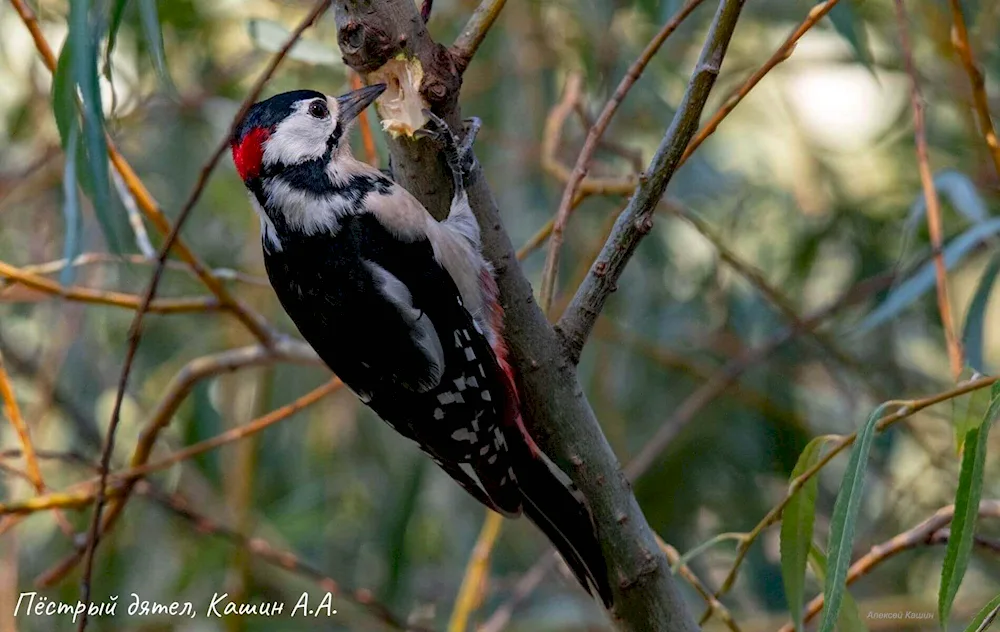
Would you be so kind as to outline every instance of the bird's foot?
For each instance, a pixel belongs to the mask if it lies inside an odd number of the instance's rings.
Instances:
[[[454,178],[456,190],[464,188],[465,181],[471,174],[475,165],[475,157],[473,149],[473,144],[481,126],[481,119],[474,117],[463,121],[465,129],[464,137],[460,141],[451,130],[443,119],[425,109],[423,112],[428,119],[424,126],[415,132],[416,136],[429,139],[440,146]]]

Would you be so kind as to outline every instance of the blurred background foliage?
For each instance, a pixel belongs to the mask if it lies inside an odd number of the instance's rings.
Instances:
[[[749,95],[680,171],[667,192],[669,206],[630,264],[584,356],[581,377],[606,433],[624,464],[666,426],[673,438],[634,487],[653,529],[682,552],[722,532],[749,530],[784,495],[791,468],[810,437],[854,431],[881,400],[932,394],[952,384],[935,297],[908,90],[891,3],[844,0]],[[269,429],[151,477],[154,485],[212,520],[294,552],[346,587],[366,588],[395,612],[441,628],[449,613],[483,515],[477,504],[344,390]],[[310,5],[290,0],[173,0],[125,3],[114,49],[106,61],[107,38],[97,48],[107,129],[169,217],[174,217],[253,80]],[[515,245],[525,243],[555,212],[564,184],[543,166],[542,141],[547,119],[573,73],[582,76],[582,94],[551,156],[571,168],[591,121],[652,35],[680,6],[675,0],[510,1],[464,78],[462,110],[485,121],[477,149]],[[124,255],[148,255],[113,179],[109,204],[94,213],[93,195],[75,196],[74,179],[91,195],[95,186],[80,138],[76,176],[67,168],[53,111],[51,81],[21,20],[5,1],[0,14],[0,260],[19,267],[60,259],[66,253],[108,253],[112,233]],[[132,312],[62,300],[0,280],[0,348],[36,447],[97,458],[110,413]],[[915,59],[926,104],[930,158],[941,197],[952,309],[961,328],[999,241],[1000,183],[971,110],[969,83],[950,42],[949,7],[941,0],[908,2]],[[135,592],[154,601],[192,601],[202,613],[214,592],[228,592],[238,601],[285,601],[287,614],[302,591],[322,592],[308,580],[264,563],[144,494],[131,500],[122,522],[98,551],[94,599]],[[952,500],[957,482],[955,425],[984,411],[988,397],[978,393],[921,413],[876,441],[855,546],[856,554],[912,526]],[[713,12],[706,2],[670,37],[623,104],[590,175],[622,177],[645,165],[671,120]],[[193,358],[253,342],[235,320],[214,313],[148,316],[119,429],[114,463],[126,464],[142,427],[178,371]],[[209,265],[229,271],[234,291],[288,333],[295,332],[263,278],[257,221],[231,164],[225,159],[182,234]],[[228,430],[292,400],[329,378],[323,370],[276,363],[199,382],[156,447],[160,455]],[[73,548],[48,511],[28,516],[0,539],[0,630],[72,629],[66,620],[11,618],[17,595]],[[862,280],[889,274],[893,281],[824,321],[820,336],[801,335],[752,363],[733,385],[681,424],[672,417],[680,404],[728,363],[785,332],[790,319],[760,288],[721,257],[719,245],[759,274],[800,317],[824,308]],[[753,0],[745,8],[707,112],[764,62],[811,8],[807,1]],[[928,546],[900,555],[851,588],[861,610],[934,611],[944,547]],[[776,528],[755,544],[726,603],[744,630],[770,630],[787,620]],[[94,630],[381,630],[367,611],[338,598],[335,619],[97,618]],[[266,95],[305,86],[337,95],[349,89],[331,12],[309,31],[267,87]],[[571,582],[552,574],[516,611],[509,630],[604,630],[603,618]],[[568,298],[622,205],[621,196],[591,196],[576,210],[567,232],[559,286]],[[483,617],[506,599],[518,578],[546,549],[542,538],[525,520],[507,524],[495,552]],[[974,54],[983,69],[992,112],[1000,112],[1000,1],[964,1]],[[133,258],[52,272],[63,283],[141,294],[152,267]],[[977,551],[956,604],[955,620],[967,621],[1000,587],[1000,558]],[[978,311],[985,334],[971,344],[980,372],[1000,365],[1000,298]],[[451,42],[477,3],[467,0],[437,0],[428,28],[440,42]],[[69,2],[33,2],[46,38],[58,49],[72,20]],[[731,543],[714,547],[690,563],[710,588],[718,588],[735,555]],[[816,536],[823,539],[846,458],[838,458],[820,477]],[[72,462],[43,461],[46,484],[59,490],[91,476]],[[204,296],[204,288],[186,271],[168,268],[159,296]],[[0,470],[0,502],[31,496],[29,484]],[[982,497],[1000,495],[995,432]],[[47,597],[76,602],[76,573],[44,593]],[[529,254],[523,265],[536,285],[545,254]],[[85,532],[89,511],[66,513],[77,532]],[[21,445],[6,423],[0,431],[4,450]],[[933,622],[865,621],[870,626],[935,626]],[[998,538],[1000,526],[985,520],[978,533]],[[694,591],[683,585],[694,612],[704,607]],[[384,162],[384,142],[376,121],[371,123]]]

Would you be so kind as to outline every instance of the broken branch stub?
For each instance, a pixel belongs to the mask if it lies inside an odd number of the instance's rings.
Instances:
[[[409,0],[381,0],[376,11],[370,0],[344,0],[335,3],[335,17],[339,43],[345,63],[360,73],[366,84],[387,83],[387,90],[375,103],[384,128],[390,135],[389,148],[394,179],[416,196],[432,214],[440,219],[447,215],[451,197],[450,181],[445,164],[435,148],[425,140],[416,139],[411,135],[427,121],[421,110],[428,109],[444,119],[452,129],[461,129],[457,103],[462,81],[461,68],[449,50],[432,40],[413,2]]]

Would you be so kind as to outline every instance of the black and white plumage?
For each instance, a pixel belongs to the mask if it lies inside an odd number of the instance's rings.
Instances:
[[[356,115],[382,92],[384,86],[369,86],[335,99],[306,89],[282,94],[252,106],[232,139],[233,158],[261,221],[265,267],[279,300],[307,342],[342,381],[396,431],[411,439],[479,502],[509,517],[524,513],[548,535],[583,586],[610,608],[611,598],[605,563],[587,507],[540,453],[523,425],[515,386],[502,335],[502,316],[492,271],[480,252],[479,227],[469,207],[462,176],[462,151],[446,126],[432,115],[429,134],[440,139],[455,176],[455,194],[448,218],[438,223],[413,196],[377,170],[352,158],[345,132]]]

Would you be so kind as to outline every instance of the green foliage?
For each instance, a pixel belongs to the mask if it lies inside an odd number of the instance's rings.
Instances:
[[[1000,250],[993,257],[981,277],[978,286],[968,310],[963,331],[962,341],[967,364],[979,373],[986,374],[990,373],[986,366],[983,356],[984,346],[984,336],[986,332],[986,313],[990,297],[1000,270]]]
[[[989,629],[1000,613],[1000,595],[997,595],[982,608],[973,619],[965,630],[965,632],[985,632]]]
[[[87,155],[86,164],[92,184],[92,199],[96,215],[101,225],[109,247],[115,253],[121,252],[121,245],[112,220],[111,198],[102,101],[99,86],[97,64],[97,42],[103,31],[98,22],[100,12],[93,7],[90,0],[75,0],[70,3],[69,31],[66,45],[72,56],[67,63],[72,80],[70,89],[60,90],[60,97],[65,101],[75,101],[79,90],[84,145]],[[67,103],[61,103],[53,109],[65,111],[69,107]],[[68,144],[68,139],[64,139],[64,144]]]
[[[842,594],[840,610],[837,616],[837,627],[840,632],[864,632],[868,629],[862,618],[857,604],[845,586]],[[814,543],[810,547],[808,557],[809,564],[817,578],[821,582],[825,582],[827,577],[827,558],[819,546]]]
[[[834,629],[846,591],[846,577],[851,562],[852,546],[862,499],[865,480],[868,469],[868,459],[877,424],[891,404],[886,402],[876,409],[859,432],[851,453],[847,469],[842,480],[832,514],[828,550],[829,556],[832,561],[832,570],[827,574],[824,584],[825,607],[819,631],[830,632]]]
[[[818,492],[818,478],[814,476],[805,482],[791,498],[782,513],[781,534],[780,533],[782,578],[789,610],[796,630],[801,632],[803,624],[803,609],[805,598],[805,574],[811,548],[816,510],[816,499]],[[813,438],[802,452],[790,476],[790,480],[794,480],[813,467],[819,461],[823,445],[830,439],[826,436]]]
[[[854,336],[864,334],[888,322],[897,316],[907,307],[935,287],[935,273],[933,260],[928,260],[911,276],[892,291],[880,305],[866,316],[853,332]],[[1000,216],[971,227],[942,248],[943,259],[947,269],[951,269],[983,242],[1000,233]]]
[[[991,404],[981,424],[970,429],[966,436],[957,492],[955,498],[955,510],[942,571],[938,608],[939,620],[942,627],[946,628],[954,600],[961,585],[970,560],[979,510],[990,427],[1000,414],[1000,381],[993,386]]]

